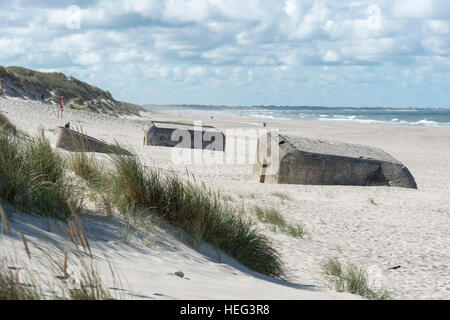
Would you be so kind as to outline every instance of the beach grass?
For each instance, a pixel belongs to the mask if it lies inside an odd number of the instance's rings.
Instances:
[[[86,152],[76,152],[70,155],[69,162],[69,167],[76,175],[83,177],[87,181],[95,185],[99,185],[104,179],[102,175],[104,169],[101,163],[95,158],[94,154],[89,154]]]
[[[363,268],[359,268],[353,264],[348,264],[344,266],[336,257],[330,257],[322,264],[322,268],[328,276],[330,287],[340,292],[347,292],[358,295],[373,300],[386,300],[391,299],[391,295],[386,289],[374,289],[370,287],[367,273]]]
[[[48,252],[41,247],[33,244],[44,256],[37,259],[31,255],[27,238],[20,232],[20,236],[29,262],[32,267],[14,268],[9,266],[9,262],[13,264],[18,263],[16,248],[10,248],[11,253],[14,258],[3,257],[0,263],[0,300],[107,300],[116,298],[110,291],[108,286],[104,284],[96,267],[90,244],[80,218],[76,212],[72,210],[72,217],[66,225],[60,221],[60,225],[67,237],[74,246],[70,251],[76,260],[69,259],[66,249],[60,255]],[[34,268],[44,268],[50,271],[54,278],[59,279],[55,285],[36,277]],[[6,225],[7,231],[10,236],[18,232],[11,229],[7,216],[2,206],[0,204],[0,220]],[[110,264],[111,275],[115,284],[121,286]],[[77,266],[78,272],[68,271],[71,264]]]
[[[24,146],[24,165],[27,166],[26,170],[33,175],[32,179],[41,182],[46,181],[54,183],[63,178],[66,170],[66,163],[63,158],[58,152],[54,151],[49,141],[44,135],[44,131],[40,131],[36,137],[26,139]]]
[[[74,155],[68,161],[53,149],[42,130],[37,137],[15,137],[0,131],[0,197],[24,211],[29,211],[42,216],[59,218],[65,220],[72,216],[74,209],[78,211],[84,199],[81,188],[67,176],[67,172],[69,168],[96,186],[105,210],[111,212],[115,210],[124,216],[131,227],[141,211],[150,210],[158,214],[171,223],[183,229],[194,238],[198,245],[203,241],[209,242],[233,257],[252,270],[271,276],[280,278],[284,277],[284,268],[279,255],[269,239],[258,231],[252,221],[243,217],[238,210],[225,202],[220,195],[200,187],[195,182],[185,180],[174,174],[162,174],[157,167],[146,167],[135,154],[128,155],[118,150],[124,150],[118,144],[109,157],[109,167],[99,165],[93,156],[88,156],[84,150]]]
[[[305,229],[302,223],[297,223],[294,225],[288,225],[285,230],[284,232],[288,235],[296,238],[300,238],[304,239],[310,236],[309,235],[309,234]]]
[[[256,215],[259,220],[264,223],[269,223],[283,229],[287,226],[287,224],[284,218],[278,210],[274,208],[262,208],[258,206],[255,206],[254,209]]]
[[[18,131],[18,130],[15,125],[11,123],[7,117],[2,113],[0,111],[0,131],[4,131],[12,135],[17,135]]]
[[[115,298],[107,286],[103,283],[99,273],[95,266],[92,257],[87,261],[80,255],[75,255],[79,258],[76,263],[79,268],[78,274],[67,274],[67,255],[64,255],[65,270],[63,271],[56,267],[55,261],[51,261],[50,266],[44,265],[49,268],[54,276],[60,280],[55,285],[52,285],[51,289],[47,287],[48,283],[43,283],[41,278],[38,282],[34,277],[33,272],[29,268],[21,269],[12,268],[7,267],[5,263],[0,263],[0,301],[3,300],[110,300]],[[38,263],[44,263],[42,260]],[[37,267],[36,263],[33,267]]]
[[[17,270],[12,270],[5,266],[6,265],[0,264],[0,300],[39,300],[40,296],[38,292],[35,287],[26,285],[22,283],[19,279]]]
[[[26,178],[22,169],[23,150],[17,138],[9,135],[2,131],[0,131],[0,196],[4,199],[11,202],[17,202],[18,198],[25,186],[26,182]]]
[[[112,171],[105,175],[108,180],[103,185],[102,191],[104,199],[109,202],[109,206],[117,209],[120,213],[127,215],[139,209],[153,211],[161,216],[171,223],[183,229],[194,238],[198,246],[201,241],[207,241],[224,251],[251,269],[267,275],[281,278],[284,274],[284,269],[279,254],[273,247],[269,239],[257,231],[253,223],[249,220],[244,219],[235,208],[222,201],[220,195],[204,189],[191,181],[185,181],[175,174],[163,175],[158,168],[144,166],[136,155],[130,156],[113,152],[110,156]]]
[[[49,141],[45,137],[43,131],[35,138],[25,136],[15,137],[0,130],[0,197],[23,210],[30,211],[43,216],[49,216],[64,219],[70,215],[69,204],[78,209],[82,202],[82,197],[78,191],[78,187],[71,182],[66,175],[66,161],[58,152],[53,150]]]
[[[379,204],[376,203],[374,198],[372,196],[369,200],[369,201],[372,205],[376,206]]]
[[[78,284],[67,289],[68,293],[66,299],[71,300],[114,300],[114,298],[110,291],[108,287],[103,283],[98,271],[93,263],[92,259],[86,262],[80,258],[81,271],[80,272]]]
[[[233,197],[230,195],[226,195],[222,196],[222,199],[225,201],[230,202],[234,201]]]
[[[292,200],[290,196],[289,195],[289,194],[281,192],[275,192],[271,194],[276,197],[281,199],[282,200]]]
[[[260,222],[265,223],[271,224],[273,227],[272,231],[276,232],[278,230],[290,236],[305,239],[308,235],[304,227],[301,223],[297,223],[293,225],[286,222],[286,221],[280,212],[275,208],[262,208],[258,206],[254,206],[253,210],[256,216]]]
[[[284,268],[277,252],[266,237],[257,232],[252,222],[243,218],[236,209],[222,201],[222,197],[198,185],[193,181],[185,181],[175,174],[163,174],[157,167],[146,167],[137,156],[114,152],[109,155],[109,166],[99,166],[94,158],[87,156],[85,152],[81,152],[71,158],[71,168],[79,175],[90,181],[96,181],[103,208],[110,213],[115,210],[123,216],[127,226],[121,237],[126,242],[129,237],[131,228],[140,217],[139,211],[150,210],[161,216],[171,223],[185,230],[193,239],[194,245],[199,248],[201,241],[208,241],[232,256],[251,269],[272,276],[281,278],[284,274]],[[117,150],[123,149],[118,146]]]

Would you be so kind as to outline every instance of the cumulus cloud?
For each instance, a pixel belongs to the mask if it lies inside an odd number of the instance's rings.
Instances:
[[[329,50],[322,56],[322,60],[325,62],[338,62],[340,58],[338,54],[334,51]]]
[[[405,18],[411,18],[434,19],[450,19],[450,2],[446,0],[395,0],[393,7],[393,14],[398,17]]]
[[[18,55],[23,53],[24,51],[24,45],[23,40],[19,38],[15,38],[1,37],[0,40],[0,56],[3,60],[4,59]]]
[[[409,70],[407,79],[412,79],[421,67],[419,82],[434,78],[430,75],[437,70],[448,70],[450,49],[450,2],[446,0],[356,0],[349,2],[330,0],[247,0],[99,0],[65,1],[11,1],[2,3],[0,15],[0,57],[4,64],[22,64],[39,69],[58,69],[82,76],[88,75],[96,82],[124,90],[123,82],[118,86],[117,70],[132,83],[141,77],[150,81],[158,81],[168,89],[186,79],[189,85],[233,86],[233,80],[243,86],[250,83],[257,86],[254,90],[266,91],[272,84],[264,79],[275,75],[283,86],[296,88],[295,83],[322,84],[327,83],[353,85],[390,81],[404,83],[405,79],[398,70]],[[357,72],[355,77],[343,77],[341,73],[367,66],[363,73]],[[70,28],[70,19],[79,18],[79,28]],[[75,4],[79,9],[78,16],[68,7]],[[448,78],[445,72],[440,79],[444,83]]]
[[[85,53],[77,54],[73,55],[72,59],[73,61],[82,65],[91,65],[99,63],[101,59],[99,55],[95,53],[91,52],[83,52]]]

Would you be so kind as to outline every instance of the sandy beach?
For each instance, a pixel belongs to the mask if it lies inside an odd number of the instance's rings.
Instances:
[[[353,295],[335,292],[327,287],[327,280],[321,269],[321,263],[331,256],[367,269],[373,282],[389,291],[394,299],[450,299],[450,126],[414,126],[375,124],[336,123],[313,121],[261,119],[219,115],[186,110],[181,114],[163,107],[155,107],[139,117],[115,117],[67,109],[62,120],[57,118],[57,107],[16,99],[0,99],[0,110],[20,129],[34,136],[42,125],[47,136],[52,139],[54,129],[68,121],[91,136],[113,143],[115,140],[135,151],[147,166],[154,165],[185,177],[187,172],[194,176],[197,182],[221,193],[230,204],[246,208],[249,215],[254,206],[278,209],[288,223],[301,223],[309,236],[303,239],[292,237],[280,232],[275,232],[266,224],[255,221],[260,229],[272,240],[287,268],[287,281],[274,280],[251,271],[206,243],[198,252],[181,240],[180,231],[162,222],[150,230],[134,232],[128,244],[120,242],[121,222],[103,216],[93,208],[92,212],[83,216],[100,270],[108,270],[108,261],[116,268],[126,289],[123,293],[126,298],[142,299],[336,299],[359,298]],[[317,139],[327,139],[379,147],[406,165],[416,180],[418,189],[379,187],[292,185],[261,184],[251,180],[253,163],[178,163],[173,148],[142,146],[144,131],[150,120],[179,121],[200,121],[226,132],[232,129],[263,129],[263,122],[267,123],[267,129],[277,129],[286,134]],[[50,249],[55,243],[61,246],[69,245],[55,222],[15,212],[11,219],[12,228],[25,234],[30,241]],[[18,265],[26,259],[19,236],[10,237],[3,233],[0,243],[2,253],[6,248],[17,247]],[[244,150],[239,156],[246,159],[253,150]],[[213,151],[194,150],[194,154],[207,154]],[[184,278],[173,275],[178,270],[184,271]],[[32,249],[32,255],[39,256],[39,249]],[[101,258],[106,253],[109,259]]]

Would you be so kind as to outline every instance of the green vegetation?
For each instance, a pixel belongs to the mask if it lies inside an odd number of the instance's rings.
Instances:
[[[74,280],[68,274],[66,279],[57,275],[61,280],[59,284],[59,292],[53,292],[53,294],[45,293],[43,289],[40,285],[23,283],[19,276],[19,269],[11,270],[4,265],[0,265],[0,300],[43,300],[47,299],[54,300],[109,300],[114,299],[107,286],[103,284],[97,271],[93,265],[85,262],[80,259],[80,264],[81,268],[79,277],[79,281],[68,281],[68,279]],[[58,270],[53,269],[53,274],[59,274]]]
[[[185,181],[173,174],[164,177],[158,169],[145,167],[135,154],[131,156],[115,153],[110,156],[110,169],[101,166],[93,159],[82,155],[72,158],[71,166],[75,168],[84,168],[76,172],[96,186],[102,200],[104,208],[110,212],[116,210],[127,219],[133,220],[140,216],[142,210],[150,209],[157,213],[171,223],[182,228],[194,238],[194,243],[199,246],[202,240],[210,242],[253,270],[272,276],[281,278],[284,272],[279,255],[266,237],[258,233],[251,222],[242,218],[234,207],[228,205],[217,195],[189,181]],[[126,242],[128,235],[128,229],[122,236]]]
[[[284,271],[279,256],[267,238],[256,231],[252,223],[242,218],[234,208],[219,200],[219,196],[203,189],[190,181],[186,182],[173,174],[164,177],[158,169],[145,167],[136,156],[128,156],[115,154],[110,157],[114,170],[109,176],[112,180],[109,184],[111,197],[117,208],[152,208],[168,221],[184,229],[198,242],[202,239],[213,244],[235,258],[247,267],[264,274],[276,277],[283,277]]]
[[[9,269],[2,264],[0,267],[0,300],[39,300],[40,296],[37,291],[36,288],[23,285],[19,280],[17,270],[15,273],[13,270]]]
[[[309,237],[308,233],[305,231],[304,226],[300,223],[298,223],[294,225],[288,225],[285,230],[284,232],[288,235],[296,238],[300,238],[305,239]]]
[[[376,290],[369,287],[367,273],[364,269],[356,267],[354,264],[348,264],[345,268],[337,258],[333,257],[328,259],[322,266],[325,273],[329,276],[328,279],[331,288],[335,289],[340,292],[347,292],[359,295],[372,300],[385,300],[390,299],[390,293],[384,289]]]
[[[113,299],[113,296],[106,285],[102,282],[98,272],[95,267],[88,239],[82,226],[81,221],[75,211],[73,211],[73,219],[69,220],[66,227],[61,222],[61,226],[68,239],[74,244],[75,250],[71,250],[76,260],[73,262],[69,259],[66,250],[60,257],[53,253],[43,252],[48,258],[35,260],[31,255],[27,241],[24,235],[20,234],[29,260],[39,264],[50,271],[58,281],[56,287],[53,285],[44,289],[39,282],[35,280],[35,270],[9,267],[6,265],[8,259],[4,256],[0,262],[0,300],[42,300],[46,299],[57,300],[100,300]],[[12,232],[7,217],[1,205],[0,206],[0,219],[7,227],[8,234],[12,236]],[[68,271],[71,263],[79,267],[79,273],[70,274]],[[14,252],[14,259],[9,259],[17,264],[16,252]],[[117,283],[114,273],[111,269],[114,282]]]
[[[182,228],[200,245],[201,241],[207,241],[236,259],[251,269],[270,276],[282,278],[284,274],[284,269],[279,255],[268,238],[257,231],[252,221],[245,219],[238,209],[221,200],[221,196],[199,186],[194,182],[184,180],[174,174],[164,175],[156,168],[144,166],[136,155],[126,155],[122,153],[111,153],[108,163],[100,164],[96,159],[85,152],[75,153],[69,158],[69,162],[51,147],[42,130],[37,138],[11,136],[2,131],[0,135],[0,197],[24,211],[29,211],[43,216],[60,218],[64,220],[73,217],[74,211],[79,211],[84,197],[81,187],[68,177],[67,171],[68,167],[88,181],[91,188],[99,197],[106,213],[119,212],[129,227],[136,221],[140,221],[144,211],[151,210],[173,224]],[[128,230],[123,237],[124,242],[128,239]],[[118,144],[116,150],[122,150]]]
[[[0,130],[0,197],[23,210],[30,211],[43,216],[50,216],[65,219],[70,215],[69,205],[75,208],[80,208],[82,200],[77,188],[66,175],[66,162],[52,147],[42,131],[40,136],[33,138],[22,136],[18,137],[9,135]]]
[[[303,225],[299,223],[295,224],[296,225],[291,225],[286,222],[284,218],[278,210],[274,208],[262,208],[258,206],[254,206],[254,211],[259,221],[273,225],[274,227],[273,231],[276,232],[276,226],[284,233],[290,236],[300,238],[306,238],[308,234],[304,229]]]
[[[271,276],[282,277],[284,271],[278,254],[267,238],[258,233],[251,222],[243,219],[236,209],[220,200],[220,196],[213,193],[189,181],[185,182],[176,175],[163,176],[158,169],[146,167],[135,155],[129,156],[117,153],[110,154],[110,166],[100,165],[96,159],[81,152],[71,158],[71,166],[77,174],[83,177],[97,188],[103,206],[107,212],[118,211],[126,219],[128,225],[141,217],[141,210],[151,209],[173,224],[179,226],[192,236],[197,248],[203,240],[208,241],[232,256],[251,269]],[[127,241],[129,234],[129,229],[123,231],[123,241]]]
[[[9,134],[13,135],[17,135],[18,131],[16,127],[11,123],[7,117],[0,112],[0,131],[4,131]]]
[[[265,223],[269,223],[279,227],[283,229],[287,226],[287,224],[284,218],[278,210],[274,208],[262,208],[258,206],[254,206],[255,213],[256,215],[261,222]]]
[[[94,154],[89,154],[89,155],[85,152],[78,152],[72,154],[69,159],[69,165],[70,169],[78,175],[82,177],[89,182],[95,185],[100,185],[102,181],[103,177],[102,178],[103,167],[101,163],[95,158]]]
[[[22,96],[21,91],[25,91],[27,95],[36,100],[40,100],[43,93],[47,101],[55,103],[59,103],[59,96],[65,97],[65,105],[74,109],[82,110],[99,113],[107,113],[116,115],[121,114],[131,115],[132,114],[136,115],[143,110],[140,106],[118,101],[113,98],[110,92],[102,90],[79,80],[73,77],[68,77],[62,73],[54,72],[52,73],[40,72],[29,69],[14,66],[5,68],[0,66],[0,85],[3,83],[8,83],[7,93],[12,96]]]
[[[74,288],[69,289],[69,300],[113,300],[113,298],[107,287],[102,284],[100,277],[96,269],[93,267],[84,266],[81,273],[81,280],[79,286]]]
[[[276,193],[272,193],[272,195],[281,199],[282,200],[291,200],[290,196],[286,193],[278,192],[274,192]]]
[[[234,201],[233,197],[229,195],[225,195],[221,197],[223,198],[222,199],[225,201],[230,202]]]

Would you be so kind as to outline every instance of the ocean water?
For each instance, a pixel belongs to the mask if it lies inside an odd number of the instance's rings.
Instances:
[[[273,119],[309,120],[335,122],[381,123],[427,126],[446,126],[450,125],[450,108],[348,108],[311,107],[293,106],[245,106],[241,107],[235,106],[196,106],[190,105],[185,107],[192,109],[203,110],[211,114],[217,113],[230,114],[251,117],[256,117]]]

